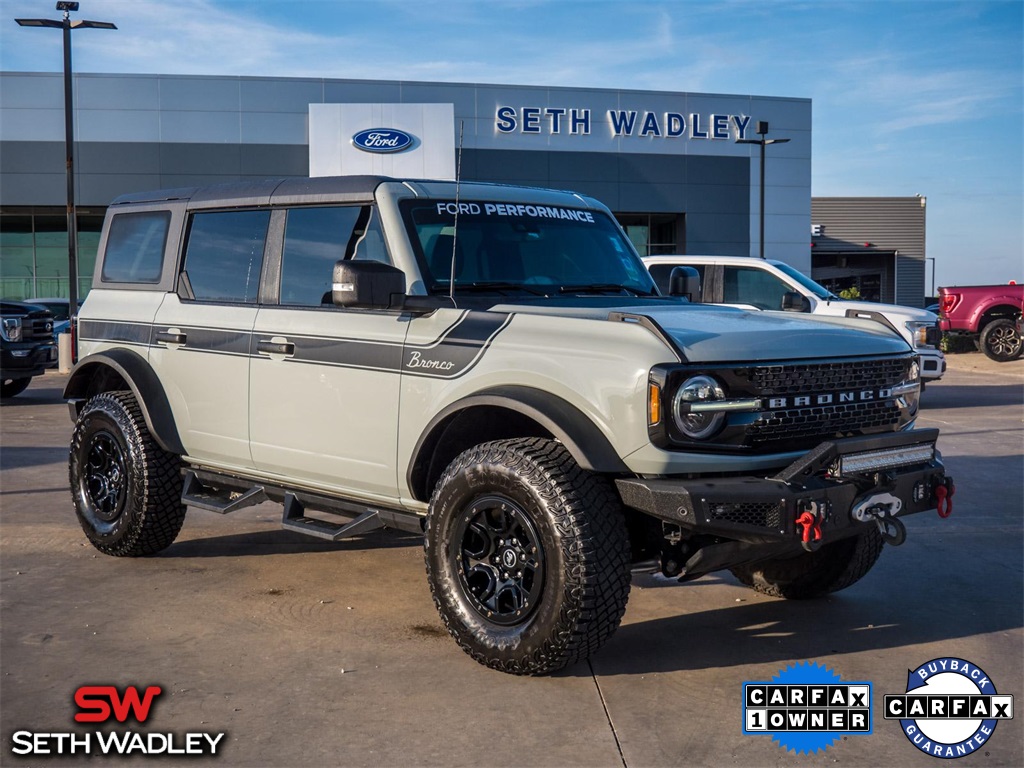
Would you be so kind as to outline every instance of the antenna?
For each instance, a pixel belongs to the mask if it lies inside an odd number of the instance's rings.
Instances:
[[[460,121],[459,145],[458,147],[456,177],[456,194],[455,198],[456,208],[453,229],[452,252],[449,276],[449,297],[454,306],[454,290],[458,227],[459,206],[460,198],[461,168],[462,151],[463,147],[464,121]]]

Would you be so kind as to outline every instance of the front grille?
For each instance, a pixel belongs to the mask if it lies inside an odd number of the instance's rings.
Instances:
[[[52,317],[36,317],[28,316],[23,319],[22,324],[22,339],[25,341],[53,341],[53,322]]]
[[[710,521],[726,522],[741,525],[772,529],[779,529],[782,524],[782,512],[781,505],[776,502],[742,502],[736,503],[723,502],[709,504],[708,515]]]
[[[754,446],[762,446],[773,441],[823,437],[852,432],[867,431],[880,431],[898,424],[901,413],[893,400],[880,400],[870,402],[796,408],[764,412],[747,430],[747,444]]]
[[[892,358],[850,362],[838,362],[765,366],[753,368],[750,382],[760,395],[800,395],[858,390],[862,388],[894,386],[905,379],[909,365],[908,358]]]

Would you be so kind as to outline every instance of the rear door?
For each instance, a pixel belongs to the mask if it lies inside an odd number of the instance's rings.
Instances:
[[[246,469],[253,467],[249,446],[248,404],[250,344],[258,305],[260,279],[270,217],[269,209],[194,212],[189,216],[178,293],[168,293],[156,313],[150,360],[164,386],[185,449],[191,458],[220,467]]]

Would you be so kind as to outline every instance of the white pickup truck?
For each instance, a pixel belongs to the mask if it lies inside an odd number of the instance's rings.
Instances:
[[[843,300],[788,264],[778,261],[738,256],[665,255],[643,257],[643,261],[661,290],[667,293],[671,271],[676,266],[694,267],[700,275],[702,296],[693,298],[705,303],[724,304],[748,309],[800,311],[817,315],[854,317],[874,320],[890,327],[902,335],[920,357],[922,382],[939,380],[946,370],[945,358],[938,345],[941,337],[937,315],[926,310],[890,304]]]

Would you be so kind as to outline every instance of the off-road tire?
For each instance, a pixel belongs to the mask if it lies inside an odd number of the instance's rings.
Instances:
[[[13,398],[25,390],[29,385],[31,381],[31,377],[25,377],[8,380],[4,380],[0,385],[0,397],[5,398]]]
[[[172,544],[182,527],[187,508],[181,504],[181,461],[179,457],[160,448],[148,430],[136,399],[129,391],[115,391],[96,395],[85,404],[78,418],[71,441],[69,461],[69,480],[77,516],[88,539],[99,551],[112,556],[143,556],[159,552]]]
[[[608,479],[581,469],[561,443],[537,437],[486,442],[460,454],[446,469],[433,492],[425,532],[425,564],[432,597],[446,628],[463,650],[480,663],[497,670],[518,675],[547,674],[594,654],[619,626],[630,590],[630,548],[621,504]],[[517,581],[521,588],[517,593],[506,583],[506,593],[524,597],[521,617],[510,607],[489,614],[480,594],[470,591],[468,578],[487,578],[489,568],[497,578],[508,550],[496,548],[498,524],[480,523],[486,515],[519,523],[510,529],[530,541],[517,544],[528,552],[535,541],[538,578]],[[491,534],[490,549],[467,577],[464,557],[474,532],[485,529]]]
[[[873,566],[880,556],[884,542],[876,526],[873,525],[857,535],[822,546],[819,550],[789,558],[781,558],[735,567],[730,570],[743,584],[765,594],[790,599],[811,599],[847,588],[862,578]]]
[[[1014,360],[1020,357],[1024,346],[1021,336],[1017,331],[1013,320],[1004,318],[995,320],[986,325],[981,332],[979,342],[980,349],[990,359],[1000,362],[1006,362]]]

